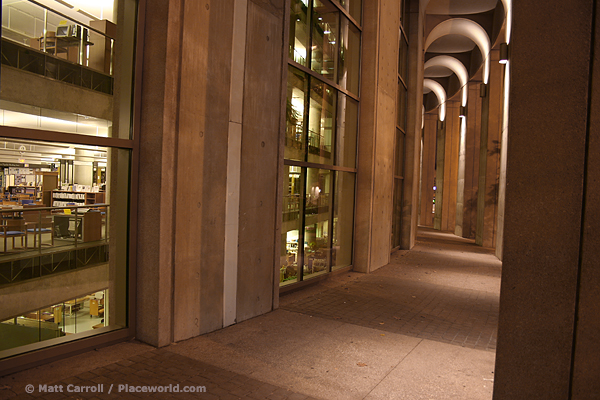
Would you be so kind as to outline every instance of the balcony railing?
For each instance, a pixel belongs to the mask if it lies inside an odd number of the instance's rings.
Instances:
[[[108,262],[108,241],[107,218],[110,206],[106,204],[94,204],[85,206],[43,207],[20,205],[2,205],[0,212],[0,286],[94,265]]]
[[[15,3],[2,2],[2,64],[112,95],[113,88],[113,63],[114,35],[115,25],[108,21],[91,20],[89,25],[78,22],[33,0],[14,2]]]

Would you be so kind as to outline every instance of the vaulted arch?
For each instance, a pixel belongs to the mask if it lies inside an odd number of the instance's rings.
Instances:
[[[442,85],[435,81],[431,79],[424,79],[423,84],[424,88],[431,90],[436,96],[438,100],[439,106],[439,120],[444,122],[446,111],[446,92]]]
[[[463,63],[457,59],[453,57],[445,55],[437,56],[430,59],[425,63],[424,68],[426,70],[432,67],[445,67],[451,70],[457,77],[460,83],[462,94],[461,105],[466,107],[467,103],[467,94],[468,96],[467,86],[469,75],[467,70]]]
[[[465,18],[453,18],[444,21],[434,27],[427,38],[424,46],[425,52],[434,41],[444,36],[454,34],[465,36],[474,42],[480,51],[484,62],[484,72],[483,77],[484,83],[488,83],[490,67],[490,59],[489,55],[491,47],[490,39],[486,31],[480,25],[473,21]]]

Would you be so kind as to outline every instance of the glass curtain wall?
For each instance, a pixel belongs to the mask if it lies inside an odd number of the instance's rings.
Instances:
[[[408,28],[406,21],[408,2],[402,2],[401,7],[399,34],[398,86],[397,91],[397,117],[396,121],[394,179],[392,235],[392,249],[400,248],[401,242],[402,207],[404,164],[404,147],[407,122],[407,102],[408,92],[407,88],[408,72],[408,39],[406,35]]]
[[[108,2],[72,1],[81,12],[76,12],[58,2],[46,0],[30,1],[2,0],[2,62],[3,88],[0,98],[0,339],[0,360],[38,349],[125,328],[128,324],[129,199],[133,142],[132,116],[129,111],[119,112],[112,104],[120,104],[119,110],[132,110],[133,66],[137,0],[119,0]],[[113,55],[116,51],[120,58],[119,69],[113,69]]]
[[[352,264],[352,251],[358,122],[361,21],[362,2],[358,0],[331,1],[327,0],[292,0],[290,11],[290,31],[289,42],[284,161],[283,195],[280,285],[293,284]]]

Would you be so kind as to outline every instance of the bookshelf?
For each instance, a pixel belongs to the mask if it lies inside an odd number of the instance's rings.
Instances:
[[[86,192],[64,191],[52,190],[52,206],[57,207],[66,207],[68,203],[74,203],[78,206],[90,205],[97,204],[101,204],[105,202],[105,192]]]

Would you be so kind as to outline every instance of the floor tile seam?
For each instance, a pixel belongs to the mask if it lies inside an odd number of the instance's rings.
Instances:
[[[363,400],[365,400],[377,387],[381,385],[384,380],[406,359],[422,342],[425,339],[419,339],[418,343],[416,343],[414,347],[403,357],[399,360],[397,364],[391,368],[390,369],[385,375],[363,398]],[[408,335],[403,335],[406,336]]]

